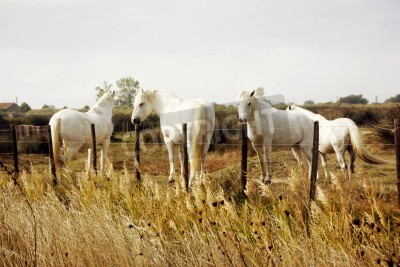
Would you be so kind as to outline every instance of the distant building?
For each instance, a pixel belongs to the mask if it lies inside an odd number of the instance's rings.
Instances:
[[[7,112],[18,112],[19,110],[19,106],[15,103],[0,103],[0,111]]]
[[[1,115],[0,113],[0,129],[10,129],[7,123]]]

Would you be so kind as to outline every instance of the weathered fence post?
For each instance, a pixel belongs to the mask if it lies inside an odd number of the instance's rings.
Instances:
[[[17,133],[16,132],[16,127],[13,123],[13,125],[11,125],[12,144],[13,159],[14,165],[14,171],[17,177],[19,174],[18,156]]]
[[[97,176],[97,159],[96,142],[95,125],[96,124],[91,124],[91,128],[92,142],[93,163],[93,167],[95,171],[95,172]]]
[[[313,139],[312,156],[310,180],[310,200],[313,201],[315,200],[316,185],[316,181],[318,172],[318,156],[319,150],[318,152],[319,142],[319,122],[315,120],[314,125],[314,135]]]
[[[53,181],[53,185],[57,185],[56,172],[54,157],[52,139],[51,130],[51,126],[47,124],[46,129],[47,129],[48,143],[49,157],[51,170]]]
[[[242,152],[241,169],[241,176],[242,192],[244,192],[246,188],[247,180],[247,159],[248,151],[247,132],[247,124],[245,123],[244,122],[241,126],[241,130],[242,144],[241,148]]]
[[[183,173],[186,191],[188,192],[189,190],[189,175],[188,158],[187,139],[187,125],[185,122],[183,125],[182,123],[183,145]]]
[[[140,175],[139,165],[140,161],[140,124],[140,120],[136,120],[134,121],[135,125],[135,162],[134,162],[136,173],[135,172],[136,180],[139,181],[141,180]]]
[[[394,124],[394,130],[395,148],[396,159],[397,173],[397,183],[398,197],[397,195],[398,201],[399,206],[400,204],[400,121],[399,119],[395,119]]]
[[[313,138],[312,157],[311,167],[310,180],[310,199],[308,211],[305,214],[306,228],[307,236],[310,236],[310,224],[309,226],[311,211],[311,205],[314,200],[315,202],[316,184],[316,180],[318,172],[318,156],[319,150],[318,152],[319,142],[319,122],[315,120],[314,125],[314,134]]]

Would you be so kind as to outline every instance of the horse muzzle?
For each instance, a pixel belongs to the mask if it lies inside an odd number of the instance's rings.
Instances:
[[[239,122],[242,123],[247,123],[247,119],[245,119],[239,118]]]
[[[132,122],[134,123],[132,124],[140,124],[140,119],[136,118],[135,119],[134,118]]]

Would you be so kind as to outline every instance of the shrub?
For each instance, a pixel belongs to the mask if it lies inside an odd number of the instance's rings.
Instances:
[[[384,140],[384,142],[391,144],[394,144],[394,131],[393,133],[394,125],[394,120],[396,119],[400,119],[400,105],[397,105],[392,107],[386,112],[382,121],[383,125],[382,126],[377,128],[377,132],[379,137]]]

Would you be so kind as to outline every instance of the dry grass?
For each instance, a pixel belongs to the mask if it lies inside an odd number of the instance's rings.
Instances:
[[[111,181],[96,176],[77,178],[68,177],[63,183],[54,189],[50,185],[50,179],[33,171],[29,174],[24,173],[19,180],[24,191],[32,205],[37,219],[37,260],[39,266],[134,266],[138,265],[177,266],[231,265],[236,266],[282,265],[331,265],[348,266],[373,265],[379,262],[399,264],[399,240],[400,214],[394,203],[395,191],[369,182],[367,178],[344,181],[337,176],[331,184],[321,183],[317,191],[317,201],[311,205],[310,226],[310,237],[306,231],[308,205],[308,187],[303,178],[293,173],[287,183],[275,183],[270,186],[261,185],[257,180],[249,180],[246,200],[228,196],[222,188],[208,180],[203,185],[195,184],[190,195],[186,194],[178,182],[173,186],[159,185],[146,175],[140,187],[132,180],[132,174],[110,171]],[[33,265],[34,245],[32,216],[21,194],[6,176],[1,179],[0,237],[1,243],[0,265],[5,266]],[[227,169],[225,179],[233,179],[236,174]]]
[[[115,166],[108,165],[107,170],[110,179],[92,174],[90,178],[81,173],[72,170],[84,170],[84,159],[72,162],[69,169],[64,170],[64,178],[55,189],[51,185],[51,178],[46,168],[33,166],[18,179],[23,195],[5,173],[0,173],[0,266],[33,266],[35,257],[33,229],[37,230],[37,266],[270,266],[363,266],[382,265],[395,266],[400,264],[400,211],[397,205],[394,170],[392,166],[379,167],[366,165],[357,160],[356,173],[351,180],[343,180],[334,155],[329,157],[333,177],[332,182],[322,178],[317,182],[317,201],[309,205],[309,186],[289,151],[284,150],[274,152],[274,182],[269,186],[258,183],[259,169],[256,157],[249,158],[249,179],[245,198],[240,192],[239,169],[240,156],[233,150],[222,153],[214,152],[209,155],[208,173],[204,184],[195,183],[190,194],[186,194],[178,180],[175,184],[167,184],[168,162],[164,161],[167,155],[163,148],[148,148],[142,158],[142,184],[138,184],[134,179],[131,147],[113,147],[110,152],[110,160]],[[36,219],[36,225],[24,198],[24,194],[32,205]],[[392,157],[387,150],[376,149],[376,153],[388,158]]]

